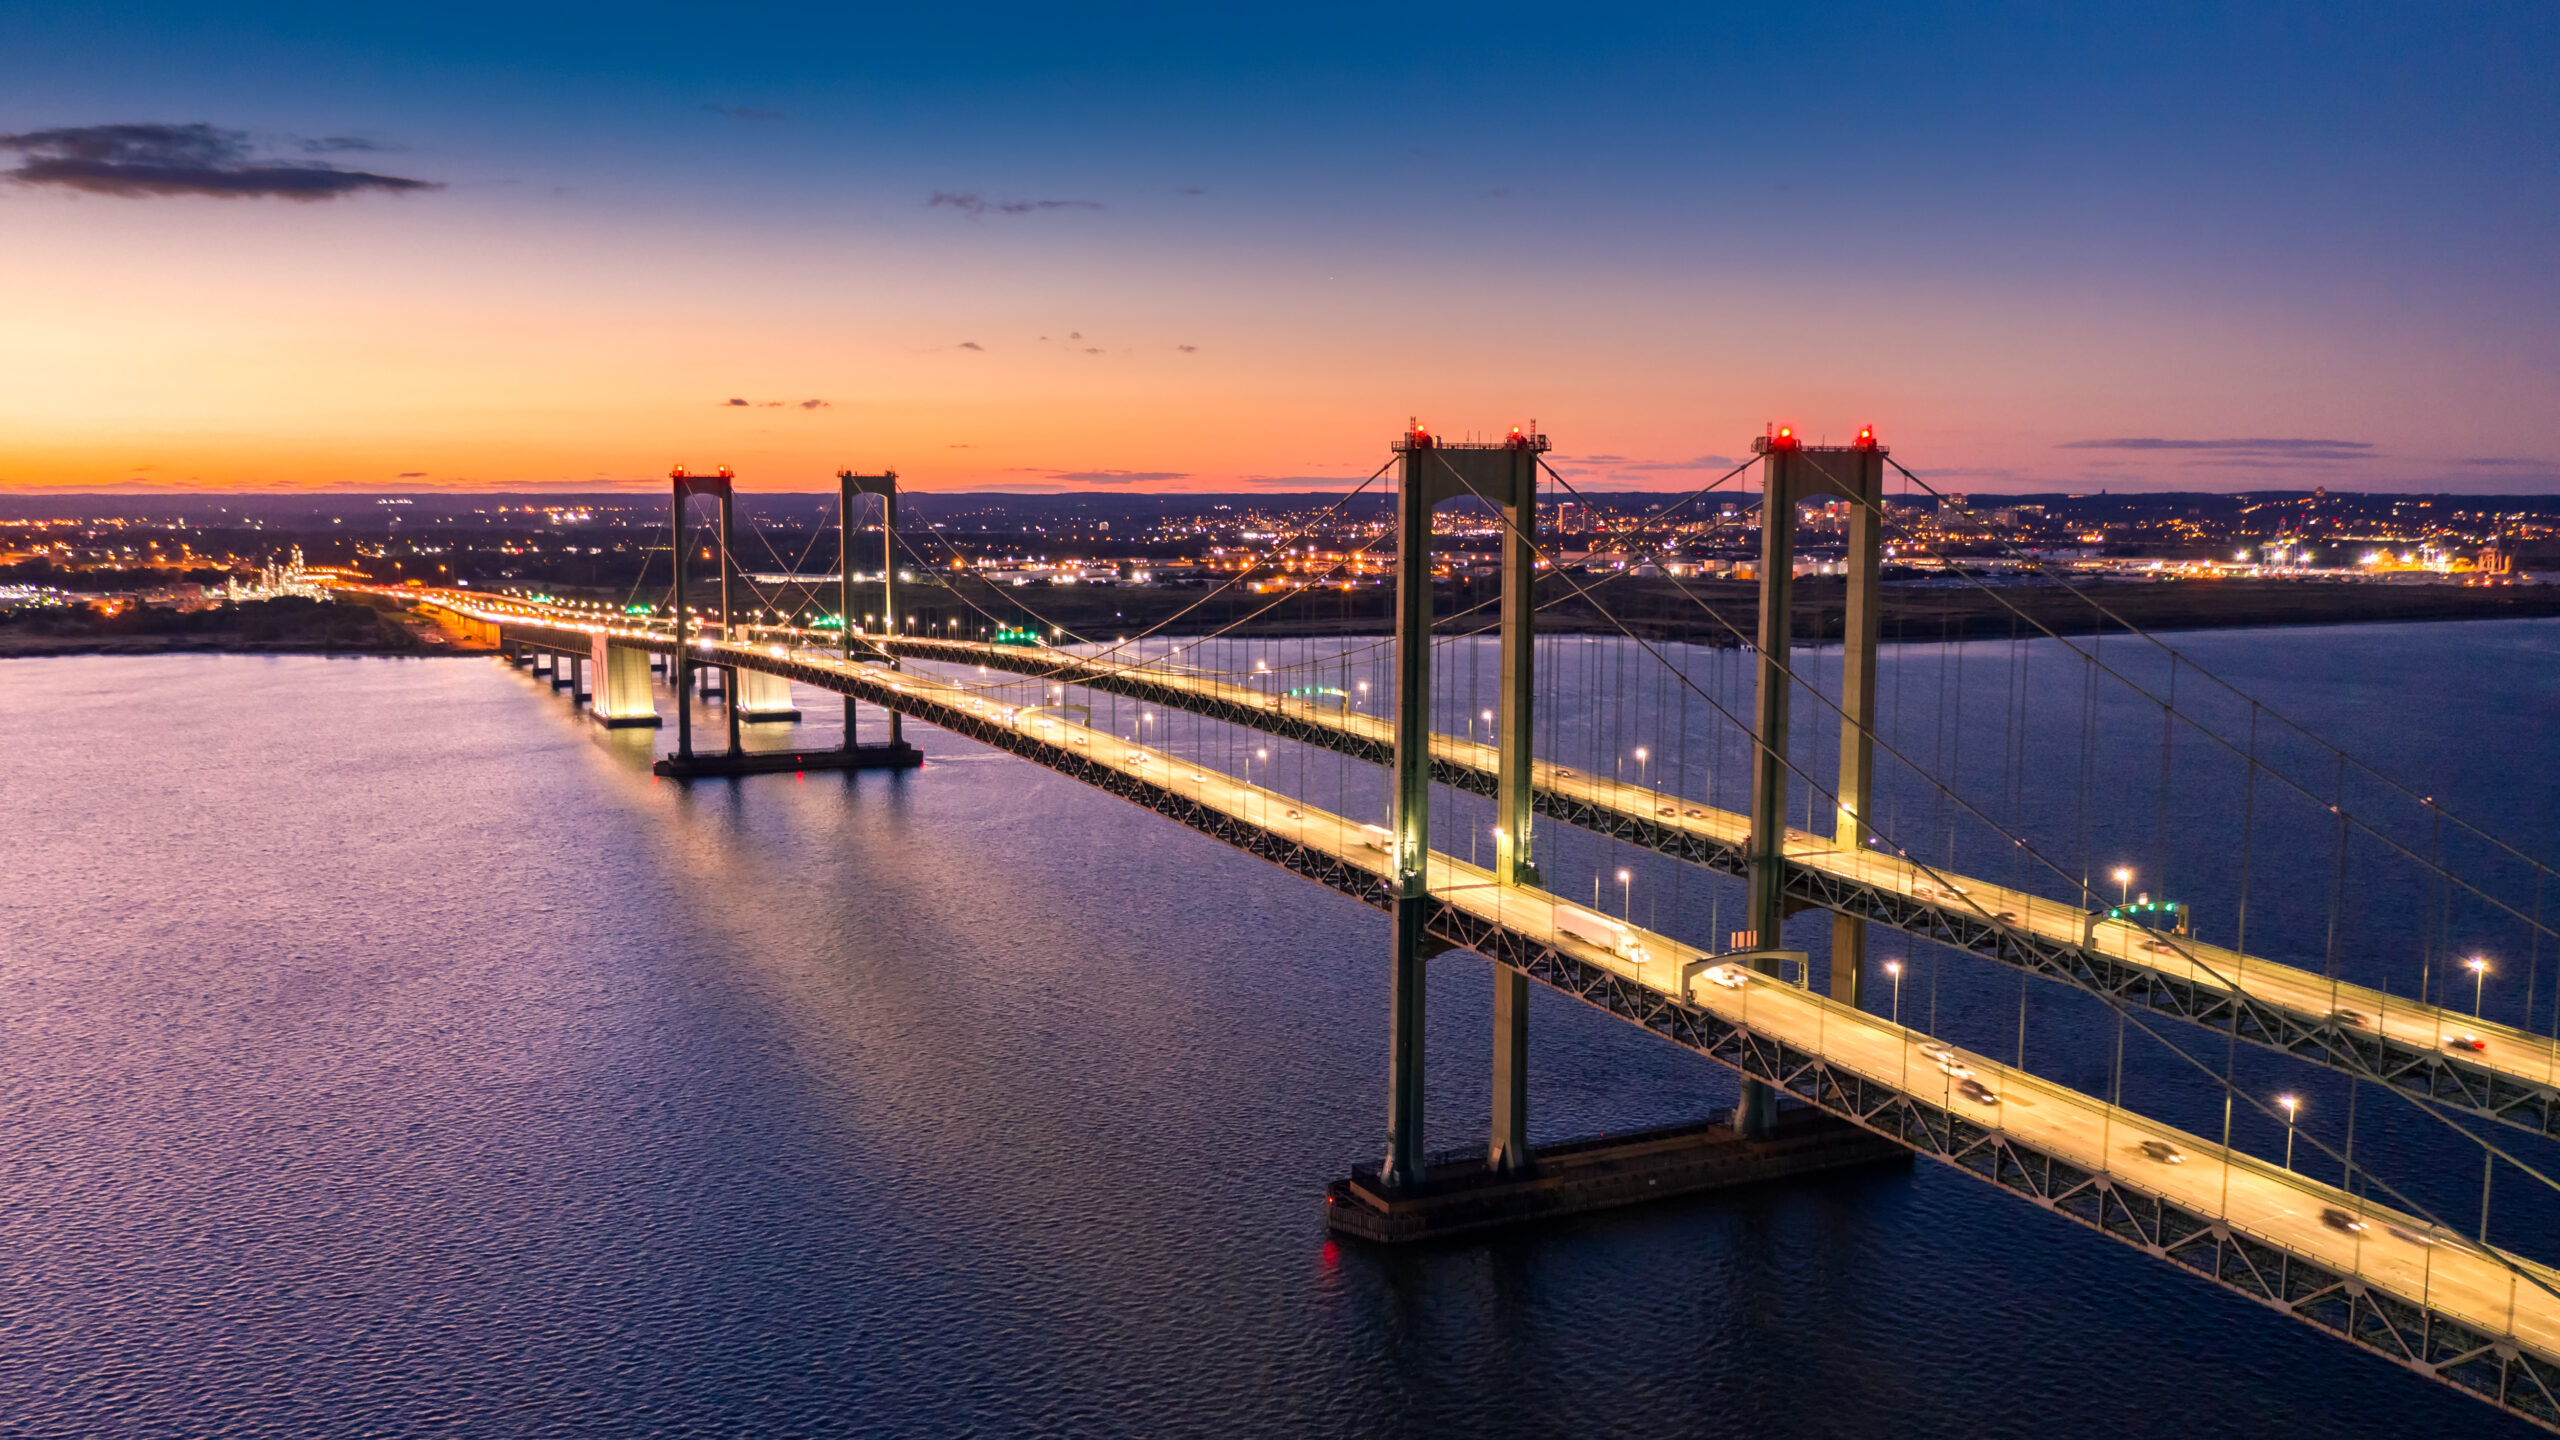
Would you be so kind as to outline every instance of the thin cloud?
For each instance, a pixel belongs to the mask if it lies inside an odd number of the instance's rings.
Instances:
[[[421,479],[426,478],[428,472],[401,472],[395,477],[402,479]]]
[[[1189,472],[1148,472],[1121,470],[1096,470],[1076,472],[1047,472],[1047,479],[1063,483],[1112,486],[1180,480],[1189,478]]]
[[[400,193],[444,188],[437,182],[339,168],[321,163],[256,158],[246,133],[202,124],[127,123],[64,128],[0,135],[0,149],[19,152],[23,163],[1,174],[23,185],[42,185],[125,198],[190,195],[318,201],[369,191]],[[304,143],[328,149],[380,148],[371,143],[344,138]]]
[[[1333,476],[1239,476],[1234,482],[1252,488],[1297,490],[1315,492],[1330,492],[1346,490],[1359,483],[1358,479]]]
[[[1736,458],[1722,455],[1707,455],[1681,461],[1620,462],[1614,457],[1600,456],[1588,457],[1592,462],[1618,464],[1619,468],[1638,471],[1683,471],[1730,468],[1739,462]]]
[[[2317,438],[2178,439],[2149,437],[2065,441],[2056,448],[2071,450],[2154,452],[2182,452],[2263,460],[2344,461],[2374,458],[2376,448],[2368,442]]]
[[[341,137],[302,138],[296,147],[307,154],[352,153],[386,153],[398,148],[360,137]]]
[[[1179,344],[1175,347],[1178,352],[1187,354],[1196,353],[1199,347],[1195,345],[1187,344]]]
[[[798,403],[800,409],[807,410],[830,408],[830,402],[822,399],[808,399]]]
[[[724,402],[725,406],[732,407],[747,407],[752,403],[741,397],[732,397]]]
[[[970,341],[959,342],[958,348],[973,351],[983,352],[984,348],[979,342]]]
[[[973,217],[991,214],[1021,215],[1044,211],[1075,209],[1099,210],[1105,207],[1096,201],[1051,199],[1000,201],[989,200],[974,192],[937,192],[928,200],[928,208],[951,208]]]

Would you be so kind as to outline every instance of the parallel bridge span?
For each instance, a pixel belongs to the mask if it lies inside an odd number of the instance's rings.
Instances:
[[[2560,1431],[2560,1271],[2457,1241],[2417,1219],[1977,1055],[1962,1056],[1993,1097],[1977,1104],[1919,1050],[1920,1033],[1769,976],[1751,975],[1735,990],[1684,978],[1708,953],[1642,930],[1616,951],[1587,943],[1558,924],[1572,904],[1540,890],[1497,885],[1490,871],[1432,852],[1426,932],[1622,1018],[1799,1099],[2421,1374],[2453,1385],[2547,1428]],[[697,662],[762,671],[876,704],[1038,763],[1383,910],[1389,862],[1360,823],[1056,715],[996,703],[929,674],[890,671],[817,651],[701,642]],[[592,643],[597,631],[486,611],[508,641],[565,650]],[[675,647],[666,635],[616,630],[612,642],[666,653]],[[1629,797],[1593,788],[1583,801],[1620,814]],[[2323,1218],[2334,1211],[2361,1217],[2361,1230],[2340,1230]],[[2172,1146],[2181,1163],[2152,1159],[2145,1141]],[[1902,894],[1915,919],[1931,907]]]
[[[2560,1139],[2560,1041],[2262,958],[2118,922],[2076,905],[1873,852],[1838,848],[1830,837],[1788,831],[1786,891],[1792,903],[1856,916],[2076,986],[2104,991],[2128,1004],[2388,1085],[2473,1114]],[[1260,691],[1175,666],[1118,662],[1062,651],[943,640],[865,637],[879,649],[914,659],[983,666],[1106,691],[1385,765],[1393,753],[1393,725],[1384,719]],[[1749,816],[1539,760],[1533,763],[1534,806],[1538,814],[1736,877],[1748,875]],[[1481,796],[1495,791],[1495,747],[1440,733],[1432,738],[1434,779]],[[2488,1042],[2481,1052],[2450,1051],[2446,1039],[2467,1032]]]

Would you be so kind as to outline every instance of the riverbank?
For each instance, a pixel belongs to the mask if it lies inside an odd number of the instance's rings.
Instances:
[[[140,609],[107,616],[80,609],[50,608],[12,613],[0,619],[0,658],[185,653],[406,656],[474,652],[424,617],[368,603],[282,598],[200,610]]]

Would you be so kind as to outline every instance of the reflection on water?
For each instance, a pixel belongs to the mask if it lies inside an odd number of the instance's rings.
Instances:
[[[1320,1188],[1381,1143],[1383,923],[1367,909],[1068,781],[916,725],[921,772],[674,786],[645,773],[653,735],[596,732],[548,691],[488,662],[162,657],[0,663],[9,861],[0,974],[0,1435],[1256,1434],[2019,1435],[2074,1431],[2235,1437],[2321,1425],[2340,1435],[2514,1431],[2513,1423],[1964,1179],[1925,1167],[1620,1214],[1411,1255],[1328,1244]],[[1731,1094],[1714,1066],[1543,992],[1536,1003],[1534,1107],[1546,1138],[1686,1118]],[[1433,1144],[1482,1133],[1488,1022],[1486,967],[1453,955],[1432,980]]]

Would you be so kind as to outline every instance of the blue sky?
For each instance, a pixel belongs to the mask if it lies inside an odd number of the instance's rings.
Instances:
[[[1841,432],[1872,421],[1915,463],[1988,489],[2080,484],[2550,489],[2559,433],[2554,140],[2560,13],[2549,7],[1623,7],[1612,9],[762,8],[747,14],[625,7],[56,6],[0,14],[0,52],[17,58],[0,131],[20,138],[111,124],[201,125],[238,138],[230,164],[328,167],[440,186],[327,199],[105,192],[26,176],[0,193],[0,245],[17,254],[19,409],[1,400],[0,482],[366,484],[383,471],[460,484],[614,479],[670,449],[800,467],[852,446],[891,449],[940,484],[1117,471],[1201,486],[1357,468],[1410,412],[1452,429],[1542,420],[1563,452],[1661,466],[1734,450],[1772,419]],[[737,389],[829,400],[798,429],[711,413]],[[2342,442],[2313,448],[2092,447],[2117,440]]]

